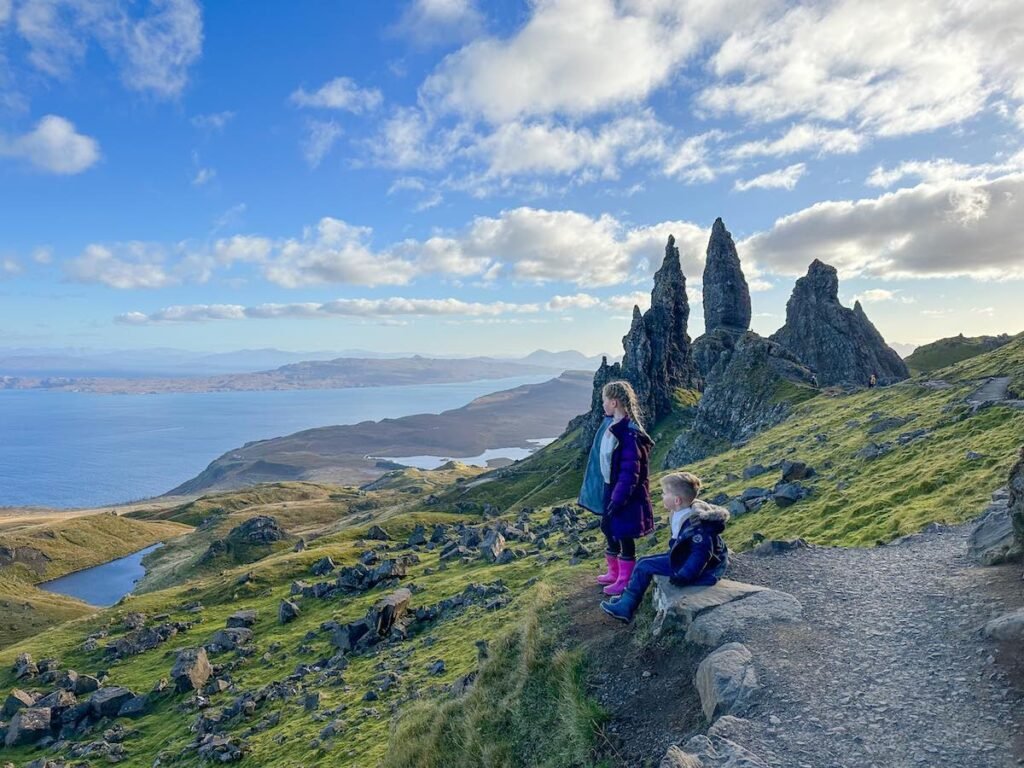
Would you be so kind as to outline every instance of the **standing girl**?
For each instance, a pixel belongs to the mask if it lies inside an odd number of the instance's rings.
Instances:
[[[636,395],[628,381],[612,381],[602,388],[602,399],[605,416],[595,436],[591,449],[578,502],[583,507],[601,515],[601,529],[606,539],[607,572],[598,577],[597,582],[605,585],[603,592],[608,595],[620,595],[630,580],[636,558],[635,539],[653,532],[654,518],[648,483],[648,458],[653,442],[638,419],[639,409]]]

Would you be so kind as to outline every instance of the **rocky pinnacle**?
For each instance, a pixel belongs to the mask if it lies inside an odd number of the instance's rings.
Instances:
[[[735,245],[721,218],[717,218],[713,226],[706,253],[706,261],[703,276],[703,302],[706,333],[721,328],[740,334],[749,328],[751,316],[751,299]]]

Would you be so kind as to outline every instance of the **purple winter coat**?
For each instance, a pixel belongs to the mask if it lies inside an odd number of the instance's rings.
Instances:
[[[611,458],[611,490],[605,515],[610,515],[610,531],[615,538],[636,538],[650,534],[654,529],[654,516],[648,484],[649,454],[654,443],[644,431],[627,417],[608,427],[618,441]]]

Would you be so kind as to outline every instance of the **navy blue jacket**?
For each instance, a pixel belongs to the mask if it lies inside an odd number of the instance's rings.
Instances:
[[[673,574],[671,581],[679,585],[704,584],[713,584],[721,578],[727,568],[728,554],[727,546],[721,536],[730,513],[722,507],[696,499],[692,505],[693,513],[680,530],[678,536],[669,542],[669,552],[670,564]]]

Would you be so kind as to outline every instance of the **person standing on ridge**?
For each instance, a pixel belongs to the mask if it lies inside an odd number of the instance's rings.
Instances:
[[[579,505],[601,516],[601,529],[605,536],[607,571],[596,579],[606,595],[620,595],[628,583],[636,562],[635,538],[650,534],[654,528],[654,517],[648,482],[648,461],[653,442],[640,423],[638,401],[632,386],[627,381],[612,381],[602,388],[602,401],[605,415],[592,444],[578,501]]]

